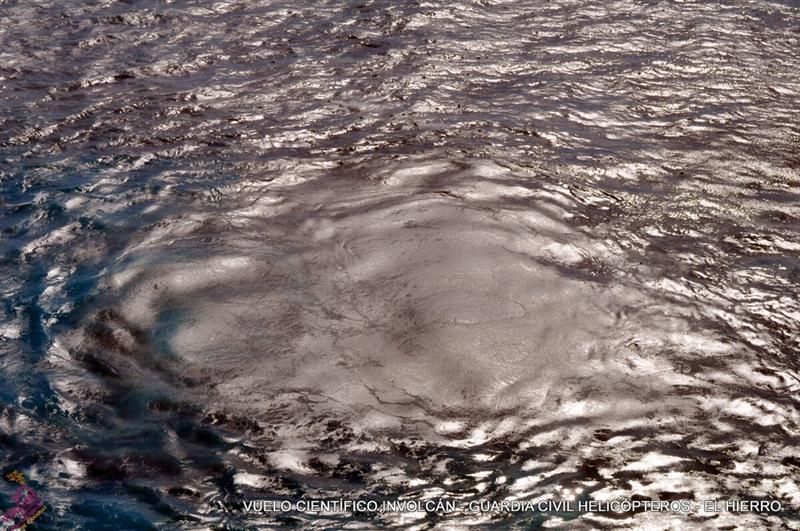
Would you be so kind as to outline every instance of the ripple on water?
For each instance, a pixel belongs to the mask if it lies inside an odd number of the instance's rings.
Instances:
[[[516,519],[474,514],[325,516],[241,517],[242,497],[435,496],[494,499],[654,497],[775,498],[798,507],[797,414],[800,268],[798,262],[797,5],[787,1],[649,2],[634,1],[394,2],[287,4],[283,2],[54,2],[0,2],[0,166],[1,416],[4,456],[46,487],[52,513],[79,527],[101,527],[117,514],[117,527],[143,527],[155,521],[191,527],[232,526],[376,527],[438,523],[454,527],[562,525],[649,528],[698,526],[771,528],[797,523],[794,514],[627,515],[517,515]]]

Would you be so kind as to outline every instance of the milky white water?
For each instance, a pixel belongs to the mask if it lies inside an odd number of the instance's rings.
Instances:
[[[0,2],[0,172],[3,214],[0,343],[0,465],[25,472],[49,506],[39,525],[60,529],[354,528],[774,529],[800,526],[800,418],[798,411],[800,333],[800,100],[800,6],[790,1],[653,1],[265,2],[145,1],[135,2]],[[312,514],[247,514],[243,500],[374,499],[534,500],[779,500],[783,509],[771,512],[607,513],[582,511]]]

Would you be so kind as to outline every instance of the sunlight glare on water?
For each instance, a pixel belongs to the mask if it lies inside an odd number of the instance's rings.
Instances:
[[[23,469],[49,508],[37,523],[57,529],[277,527],[324,528],[533,528],[567,525],[574,529],[773,528],[797,526],[800,278],[800,100],[800,7],[789,1],[544,1],[297,2],[159,1],[24,2],[0,1],[0,198],[2,233],[0,341],[0,453],[3,470]],[[444,499],[489,503],[503,500],[770,499],[783,503],[780,512],[656,513],[439,511],[315,514],[241,511],[243,501],[344,498],[417,501]]]

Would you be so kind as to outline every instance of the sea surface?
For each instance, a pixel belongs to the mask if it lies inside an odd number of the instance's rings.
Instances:
[[[0,0],[0,467],[23,473],[48,508],[30,529],[749,529],[800,529],[800,3],[794,0],[477,0],[427,1]],[[764,512],[417,511],[320,514],[246,512],[242,502],[329,499],[500,501],[505,500],[776,500],[783,509]],[[14,483],[1,481],[0,512],[11,505]]]

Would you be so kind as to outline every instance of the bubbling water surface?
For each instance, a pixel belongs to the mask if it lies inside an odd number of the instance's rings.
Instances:
[[[264,527],[343,528],[730,528],[767,529],[797,526],[798,490],[800,261],[800,129],[797,122],[800,12],[793,2],[546,1],[364,2],[101,1],[0,2],[0,183],[2,214],[0,406],[2,465],[23,470],[49,507],[39,524],[59,529]],[[244,514],[241,501],[344,497],[420,501],[675,499],[774,499],[785,509],[771,513],[484,513]]]

